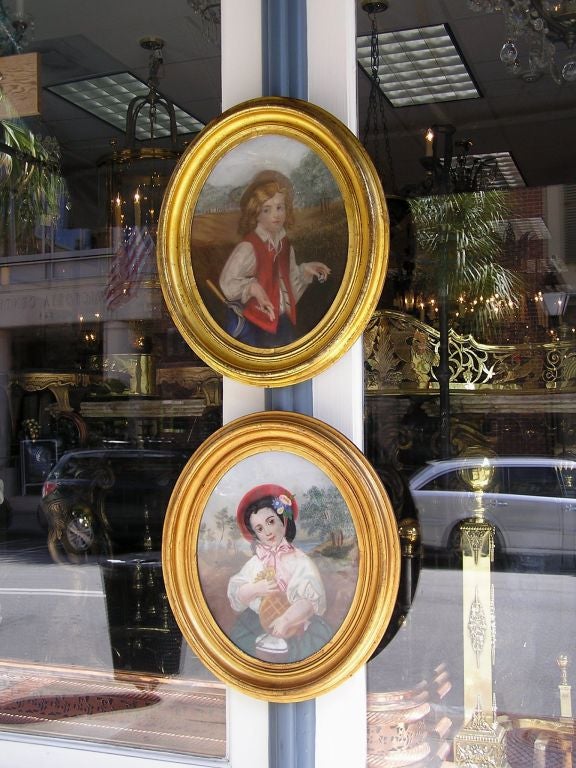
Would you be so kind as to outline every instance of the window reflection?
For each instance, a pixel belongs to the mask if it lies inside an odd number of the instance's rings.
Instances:
[[[164,515],[174,485],[184,464],[199,444],[221,425],[221,380],[183,342],[164,309],[152,259],[138,284],[118,309],[107,306],[106,289],[115,258],[108,248],[55,251],[23,257],[4,254],[0,303],[1,424],[0,505],[0,603],[2,650],[0,665],[0,730],[218,758],[226,756],[226,689],[205,670],[183,640],[167,600],[160,555]]]
[[[440,377],[440,331],[433,279],[418,282],[421,275],[436,273],[440,256],[428,253],[417,231],[392,238],[390,268],[379,309],[365,332],[366,395],[365,424],[366,451],[382,478],[395,474],[409,487],[420,536],[417,552],[417,586],[400,623],[368,665],[368,718],[369,766],[436,765],[443,760],[465,766],[488,759],[493,765],[569,765],[574,748],[571,691],[573,637],[576,626],[572,609],[576,540],[574,441],[576,418],[572,361],[576,352],[570,258],[562,252],[559,224],[569,207],[570,191],[556,188],[507,192],[511,215],[497,225],[503,237],[498,260],[517,277],[514,314],[483,325],[473,318],[479,310],[487,313],[486,298],[453,290],[448,307],[448,411],[443,410]],[[564,296],[561,315],[546,308],[545,295]],[[491,477],[475,489],[473,481],[486,459],[491,467]],[[406,513],[387,483],[401,526]],[[448,455],[441,427],[448,414]]]

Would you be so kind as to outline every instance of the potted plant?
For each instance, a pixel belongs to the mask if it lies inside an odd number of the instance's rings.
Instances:
[[[51,137],[41,137],[30,130],[19,120],[1,120],[0,125],[0,230],[3,234],[0,243],[0,249],[5,256],[13,255],[17,252],[35,252],[35,230],[38,225],[54,225],[59,218],[62,202],[66,197],[66,186],[60,170],[60,150],[56,140]]]
[[[510,217],[506,192],[498,190],[456,193],[414,198],[410,201],[419,254],[414,270],[413,287],[415,292],[426,289],[435,292],[438,310],[438,329],[440,334],[439,359],[436,374],[440,390],[440,452],[443,459],[451,455],[449,390],[450,378],[449,355],[449,335],[450,313],[456,309],[464,296],[473,307],[472,322],[468,330],[480,333],[497,318],[501,320],[516,311],[520,284],[515,274],[500,262],[503,251],[502,223]]]

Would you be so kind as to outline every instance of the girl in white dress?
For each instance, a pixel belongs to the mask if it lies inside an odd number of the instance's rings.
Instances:
[[[242,534],[252,545],[254,553],[238,573],[229,580],[228,597],[233,610],[239,614],[231,633],[231,638],[239,648],[254,656],[267,658],[274,653],[280,662],[302,660],[322,648],[332,637],[333,631],[322,618],[326,608],[326,594],[319,571],[312,559],[292,544],[296,534],[297,502],[285,488],[270,483],[253,488],[240,501],[237,511],[237,523]]]

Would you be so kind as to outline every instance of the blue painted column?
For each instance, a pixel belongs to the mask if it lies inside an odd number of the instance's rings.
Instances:
[[[263,14],[263,95],[285,96],[307,99],[307,48],[306,25],[306,0],[263,0]]]
[[[262,0],[263,95],[282,96],[307,99],[307,48],[306,25],[306,0]],[[266,392],[266,409],[294,411],[312,415],[312,381],[307,381],[290,387],[274,388]]]
[[[262,0],[263,95],[282,96],[307,99],[306,0]],[[313,768],[315,763],[315,701],[311,700],[292,704],[269,703],[269,768]],[[290,387],[272,388],[266,391],[265,404],[267,410],[293,411],[309,415],[313,413],[312,382],[307,381]]]

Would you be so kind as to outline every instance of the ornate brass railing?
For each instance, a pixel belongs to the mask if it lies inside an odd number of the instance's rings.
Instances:
[[[572,341],[511,345],[487,345],[479,343],[472,335],[459,335],[450,329],[449,345],[450,388],[461,390],[570,390],[576,388],[576,342]],[[439,331],[409,315],[391,311],[383,311],[374,314],[364,333],[365,384],[367,392],[383,392],[428,391],[432,394],[440,388],[435,373],[439,360]]]

